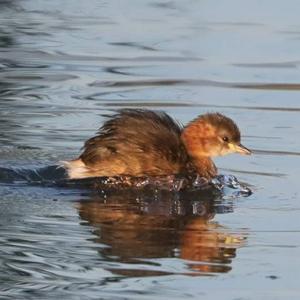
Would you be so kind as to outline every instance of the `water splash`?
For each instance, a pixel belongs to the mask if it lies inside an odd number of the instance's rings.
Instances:
[[[251,195],[252,193],[251,189],[244,184],[239,182],[237,178],[235,176],[231,175],[219,175],[212,180],[212,185],[213,183],[214,187],[221,191],[223,196],[222,198],[225,199],[231,199],[241,197],[247,197]]]
[[[143,177],[120,176],[118,177],[99,177],[80,179],[68,179],[64,169],[56,166],[49,166],[44,168],[34,169],[18,169],[0,168],[0,182],[24,184],[33,184],[71,188],[80,188],[96,190],[104,194],[110,191],[117,191],[130,189],[136,191],[154,191],[183,192],[200,192],[211,193],[221,195],[222,199],[232,199],[240,197],[249,197],[253,192],[244,184],[239,182],[235,176],[231,175],[219,175],[213,179],[209,180],[198,175],[187,175],[189,176],[178,175]]]

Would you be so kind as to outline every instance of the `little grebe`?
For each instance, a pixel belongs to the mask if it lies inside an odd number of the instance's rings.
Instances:
[[[75,160],[64,162],[69,178],[78,178],[127,175],[132,176],[154,176],[196,173],[203,177],[210,179],[217,175],[217,169],[210,157],[232,153],[251,154],[249,150],[240,143],[240,132],[236,124],[229,118],[219,113],[209,113],[199,116],[184,127],[180,125],[164,112],[156,112],[148,110],[132,109],[122,109],[105,122],[96,135],[85,142],[82,154]]]

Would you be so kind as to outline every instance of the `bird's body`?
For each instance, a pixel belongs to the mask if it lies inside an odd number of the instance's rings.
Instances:
[[[198,117],[184,128],[164,112],[158,112],[147,110],[127,109],[121,110],[104,123],[96,135],[85,142],[82,153],[78,159],[64,163],[70,178],[80,178],[104,176],[119,176],[126,175],[138,177],[143,176],[154,176],[195,173],[209,179],[217,175],[217,170],[210,156],[221,155],[231,152],[238,152],[251,153],[247,149],[240,145],[240,134],[238,128],[232,120],[220,114],[208,114]],[[225,141],[225,137],[235,143],[240,150],[233,151],[232,147]],[[218,137],[220,132],[222,136]]]

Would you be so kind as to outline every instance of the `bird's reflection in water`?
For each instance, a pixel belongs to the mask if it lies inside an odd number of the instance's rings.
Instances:
[[[96,242],[107,245],[100,253],[106,260],[123,263],[137,264],[150,259],[152,263],[161,259],[175,257],[184,259],[186,269],[182,273],[194,275],[224,273],[231,270],[231,261],[236,255],[236,250],[245,243],[245,234],[241,233],[237,234],[229,233],[231,231],[212,220],[216,213],[223,213],[232,211],[232,207],[229,203],[225,204],[216,196],[193,193],[172,193],[164,192],[155,195],[145,194],[141,195],[136,193],[127,191],[121,193],[108,195],[104,198],[99,196],[93,197],[89,200],[79,201],[78,208],[80,217],[94,227],[97,237]],[[141,270],[135,272],[117,269],[112,272],[129,276],[159,275],[158,273]]]

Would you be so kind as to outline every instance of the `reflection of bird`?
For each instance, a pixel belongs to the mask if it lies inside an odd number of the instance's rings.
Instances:
[[[211,157],[237,152],[243,154],[251,154],[249,150],[240,144],[240,131],[234,122],[229,118],[219,113],[209,113],[198,117],[183,128],[165,113],[146,110],[126,109],[121,110],[104,123],[96,136],[86,141],[83,152],[78,159],[63,163],[70,178],[77,178],[126,175],[135,176],[153,176],[177,174],[197,173],[201,176],[210,179],[218,173]]]
[[[236,255],[236,249],[245,245],[245,241],[246,237],[242,234],[232,233],[228,232],[228,229],[215,222],[208,222],[202,218],[193,218],[187,226],[186,226],[181,238],[180,254],[181,258],[198,262],[203,262],[200,264],[190,262],[189,267],[195,271],[206,272],[226,272],[230,271],[232,267],[230,265],[232,260]]]
[[[92,196],[88,201],[86,199],[77,203],[77,208],[81,219],[86,221],[94,228],[93,232],[98,237],[93,241],[108,246],[101,248],[100,253],[101,257],[106,257],[109,261],[129,263],[133,261],[135,265],[126,270],[121,266],[114,267],[114,272],[130,276],[136,276],[137,270],[144,276],[153,268],[139,270],[136,259],[160,258],[175,257],[187,260],[188,269],[197,273],[223,273],[231,271],[231,262],[237,253],[237,249],[245,244],[245,235],[241,232],[232,234],[229,229],[212,220],[216,212],[216,202],[222,206],[217,197],[204,196],[198,197],[193,193],[185,193],[179,194],[165,193],[159,201],[146,193],[142,197],[137,193],[128,190],[121,193],[113,193],[104,199],[98,194]],[[162,264],[161,270],[165,269]]]

